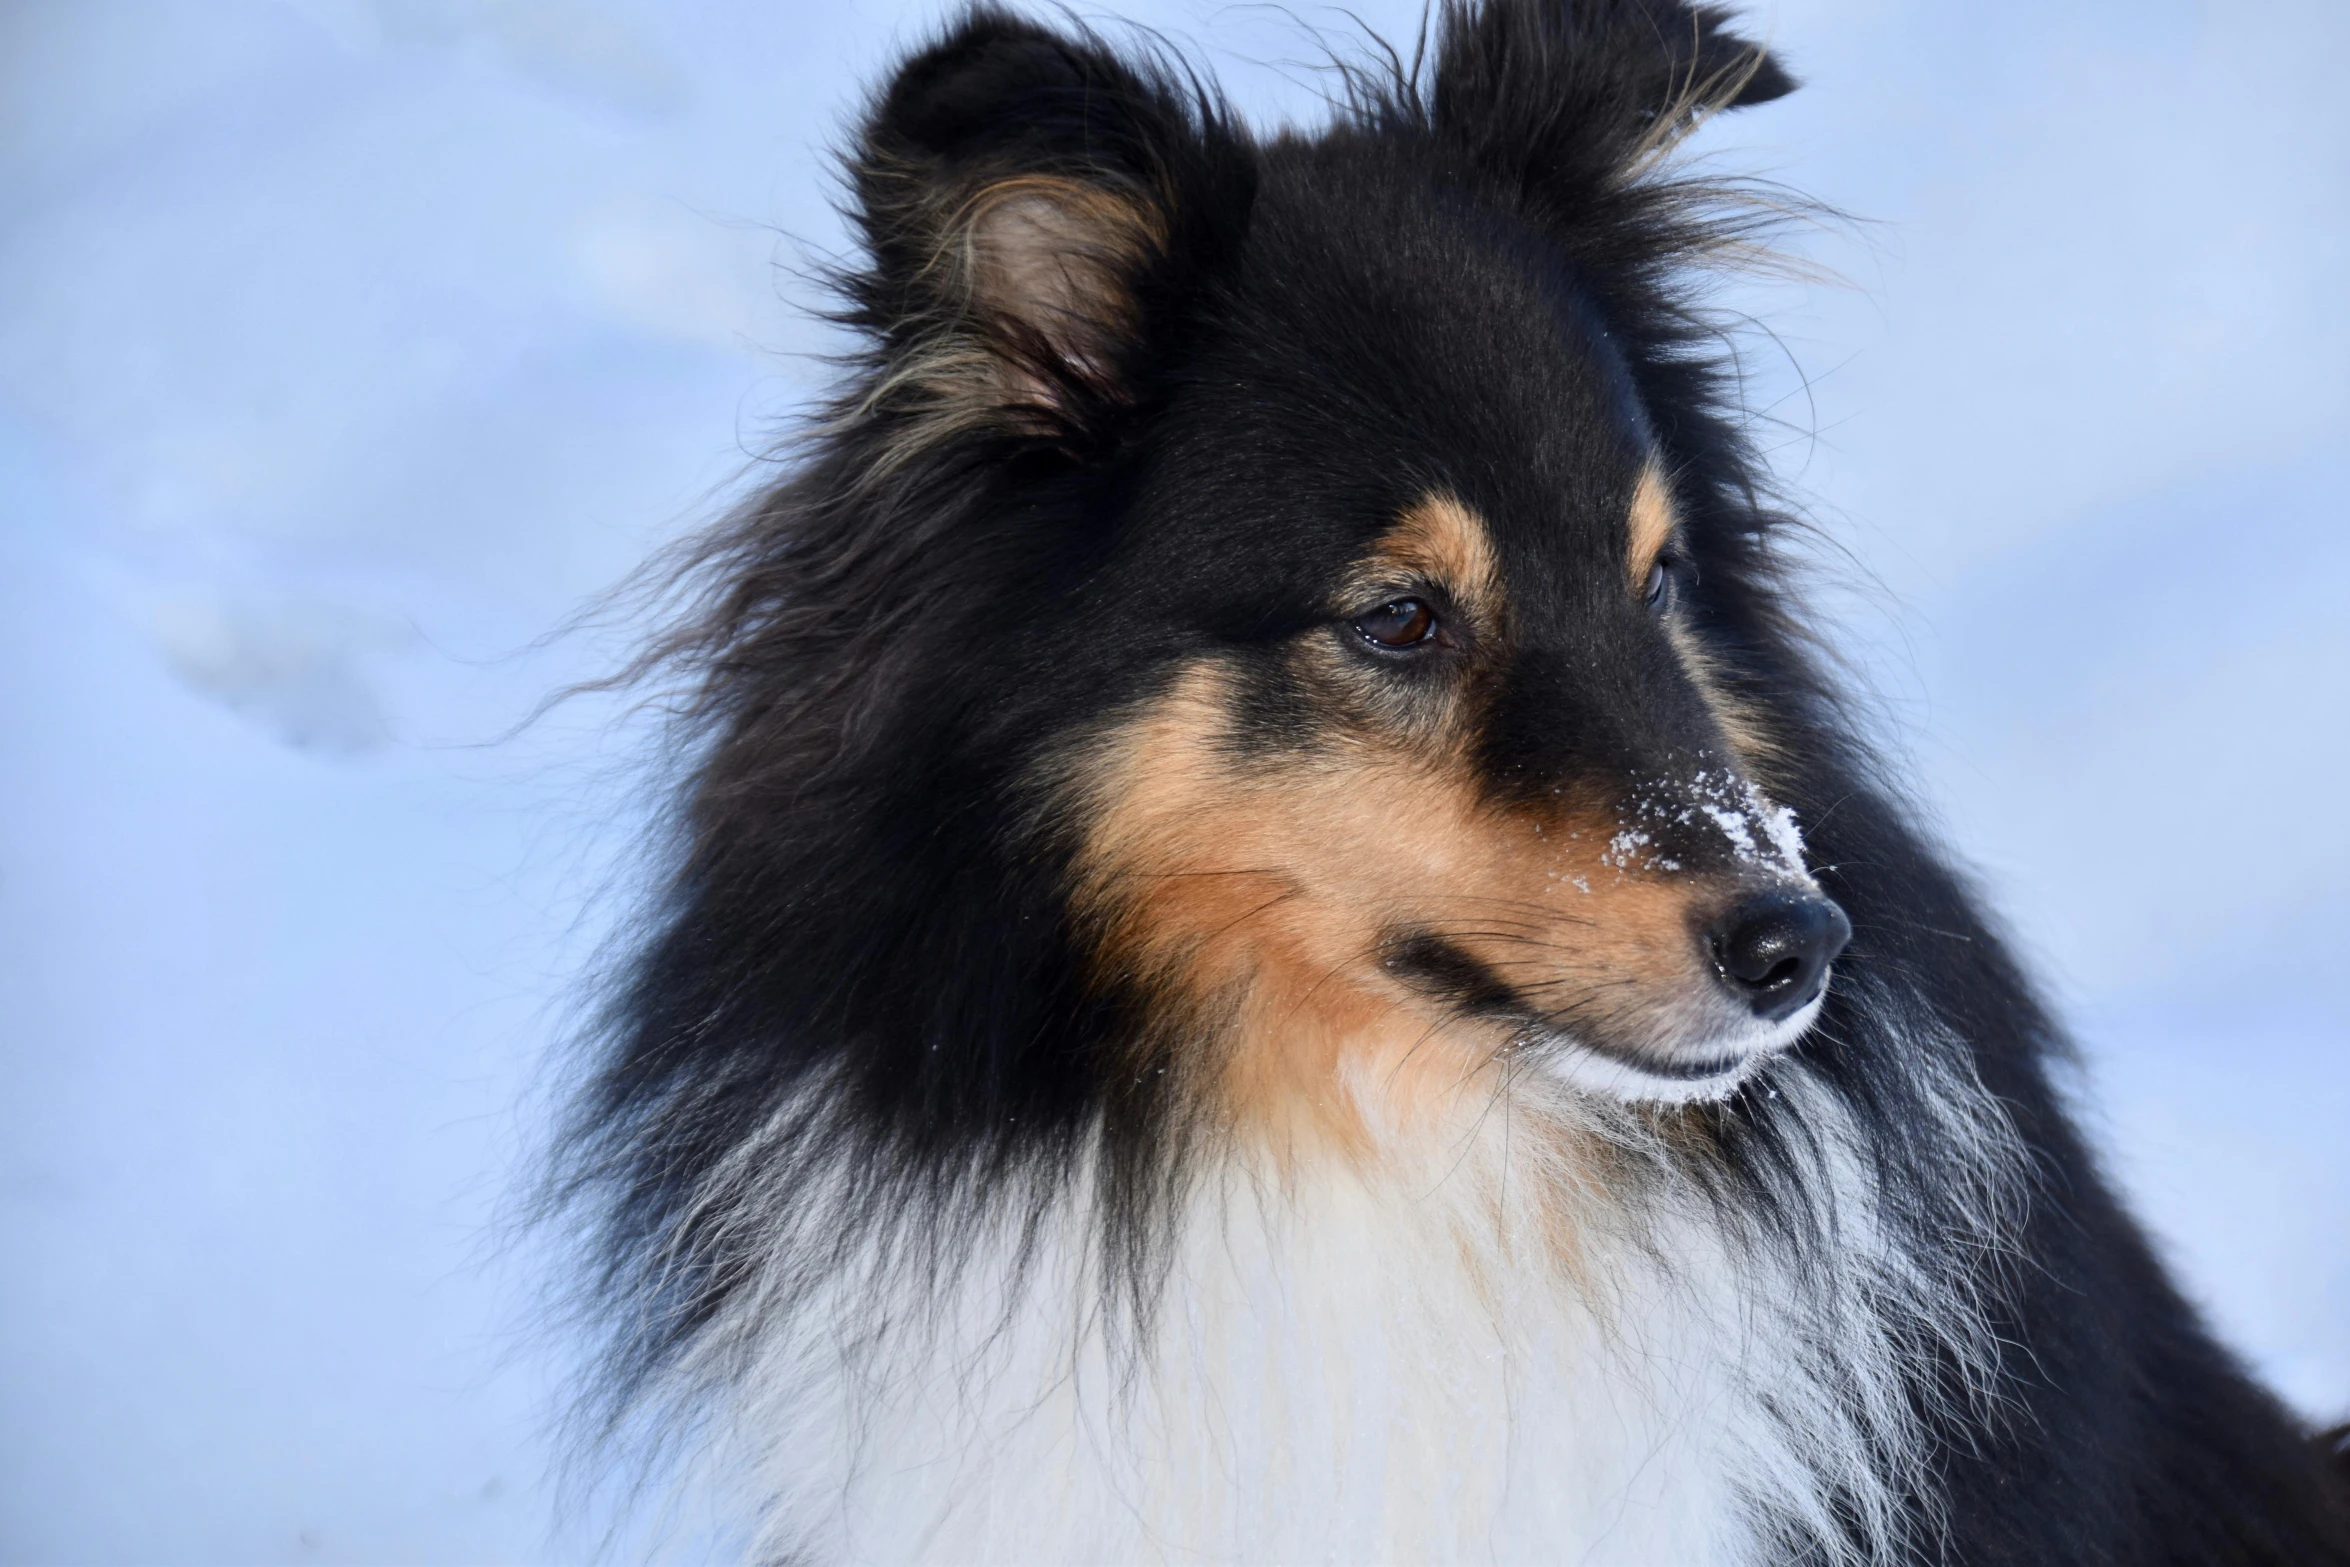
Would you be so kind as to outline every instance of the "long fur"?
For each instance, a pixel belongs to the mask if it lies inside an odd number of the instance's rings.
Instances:
[[[1954,1417],[1998,1421],[1997,1354],[1986,1295],[2018,1198],[2005,1123],[1948,1039],[1907,1040],[1935,1097],[1917,1106],[1938,1193],[1931,1211],[1896,1211],[1863,1134],[1830,1090],[1798,1068],[1769,1091],[1805,1113],[1808,1139],[1775,1170],[1768,1213],[1724,1201],[1651,1124],[1522,1076],[1468,1109],[1456,1141],[1362,1170],[1284,1174],[1243,1158],[1222,1162],[1191,1191],[1163,1271],[1181,1290],[1138,1322],[1103,1276],[1102,1228],[1081,1181],[952,1218],[918,1209],[873,1229],[839,1222],[855,1173],[808,1175],[755,1142],[714,1199],[770,1262],[676,1370],[726,1409],[722,1476],[760,1506],[759,1559],[874,1560],[1423,1559],[1698,1561],[1902,1559],[1937,1545],[1943,1519],[1915,1511],[1935,1457],[1913,1399],[1912,1367],[1948,1366]],[[1615,1153],[1604,1191],[1546,1157],[1545,1120],[1600,1134]],[[1553,1244],[1562,1221],[1585,1237],[1572,1267]]]
[[[1678,0],[1485,0],[1443,5],[1423,64],[1363,76],[1327,131],[1260,142],[1174,61],[981,9],[911,58],[870,108],[849,169],[868,259],[840,282],[866,350],[788,476],[674,565],[699,603],[633,674],[676,681],[679,776],[670,864],[616,985],[555,1179],[558,1206],[593,1220],[587,1298],[610,1334],[600,1405],[613,1429],[669,1431],[766,1561],[1467,1559],[1650,1562],[2350,1562],[2342,1493],[2283,1413],[2204,1335],[2108,1192],[2048,1081],[2062,1042],[1996,934],[1895,802],[1808,647],[1695,288],[1700,268],[1753,242],[1754,208],[1670,161],[1695,119],[1790,90],[1779,64]],[[1513,976],[1561,953],[1494,894],[1462,928],[1507,962],[1405,931],[1366,972],[1419,977],[1429,1045],[1291,1100],[1233,1088],[1253,1049],[1287,1061],[1255,968],[1213,969],[1220,928],[1153,939],[1160,875],[1265,876],[1264,867],[1153,871],[1101,824],[1137,786],[1112,764],[1171,734],[1245,801],[1362,763],[1458,781],[1469,821],[1619,822],[1609,874],[1660,908],[1762,883],[1840,904],[1853,933],[1807,1031],[1685,1102],[1578,1087],[1568,1034],[1620,1025],[1621,1004],[1525,1022],[1544,991]],[[1512,659],[1472,688],[1394,687],[1315,598],[1394,540],[1397,509],[1453,493],[1513,575]],[[1626,545],[1599,523],[1520,528],[1563,489],[1603,520],[1619,450],[1670,489],[1672,590],[1662,634],[1611,584]],[[1234,907],[1274,944],[1294,891]],[[1743,770],[1728,807],[1701,792],[1725,753]]]

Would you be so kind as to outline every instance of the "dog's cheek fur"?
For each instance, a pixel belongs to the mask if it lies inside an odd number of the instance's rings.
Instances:
[[[1365,1113],[1390,1126],[1442,1127],[1457,1105],[1491,1098],[1516,1035],[1535,1018],[1617,1052],[1668,1049],[1703,1019],[1712,987],[1693,929],[1719,892],[1711,881],[1636,864],[1620,852],[1623,829],[1612,810],[1559,800],[1546,810],[1489,800],[1473,770],[1471,746],[1336,727],[1271,750],[1249,743],[1240,714],[1243,677],[1213,659],[1191,664],[1163,694],[1085,744],[1053,780],[1076,826],[1072,903],[1100,983],[1147,998],[1136,1010],[1160,1019],[1150,1071],[1174,1070],[1221,1122],[1286,1148],[1366,1149]],[[1399,937],[1440,943],[1507,987],[1502,1015],[1482,1017],[1407,981],[1393,951]],[[1376,1083],[1383,1103],[1369,1110],[1348,1084]]]

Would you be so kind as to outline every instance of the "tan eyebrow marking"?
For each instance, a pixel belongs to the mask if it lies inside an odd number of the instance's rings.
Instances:
[[[1635,486],[1628,514],[1628,545],[1627,556],[1630,584],[1636,593],[1643,589],[1650,570],[1677,525],[1677,516],[1668,485],[1659,467],[1652,462],[1643,470]]]
[[[1759,709],[1732,697],[1724,671],[1686,627],[1668,620],[1664,628],[1690,677],[1713,712],[1742,767],[1766,782],[1781,754]],[[1677,527],[1678,517],[1661,467],[1651,461],[1637,480],[1628,513],[1628,572],[1633,593],[1642,593],[1649,570]]]
[[[1457,497],[1433,491],[1405,510],[1374,546],[1369,558],[1349,577],[1348,592],[1366,595],[1390,589],[1398,577],[1418,577],[1444,589],[1470,614],[1491,625],[1502,609],[1500,575],[1488,530],[1480,517]]]

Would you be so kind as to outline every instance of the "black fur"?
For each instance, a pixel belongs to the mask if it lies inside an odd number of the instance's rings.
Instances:
[[[677,862],[609,1011],[605,1048],[563,1154],[566,1190],[597,1213],[617,1408],[662,1379],[759,1259],[698,1225],[690,1201],[718,1164],[756,1137],[810,1169],[850,1149],[869,1223],[1049,1184],[1101,1125],[1118,1246],[1138,1267],[1192,1131],[1148,997],[1092,982],[1066,898],[1072,842],[1031,782],[1047,746],[1148,696],[1179,658],[1216,648],[1254,669],[1250,722],[1271,747],[1309,721],[1270,655],[1321,622],[1326,583],[1401,504],[1438,483],[1471,498],[1529,563],[1552,534],[1596,537],[1637,439],[1665,452],[1687,532],[1678,593],[1734,697],[1763,714],[1782,757],[1772,789],[1803,818],[1821,881],[1856,931],[1809,1053],[1872,1122],[1890,1189],[1931,1225],[1934,1178],[1904,1161],[1912,1088],[1886,1009],[1923,1008],[1963,1039],[2030,1150],[2037,1176],[2002,1334],[2011,1418],[1942,1432],[1950,1561],[1969,1563],[2350,1563],[2342,1485],[2283,1411],[2209,1338],[2114,1199],[2049,1084],[2063,1041],[2004,945],[1894,800],[1806,646],[1783,589],[1757,461],[1743,442],[1693,280],[1709,252],[1748,224],[1726,194],[1639,167],[1692,114],[1790,91],[1784,70],[1679,0],[1485,0],[1439,13],[1428,68],[1355,76],[1351,104],[1321,134],[1257,141],[1192,77],[1150,53],[980,9],[905,64],[868,113],[850,168],[868,264],[844,278],[845,313],[868,344],[844,396],[791,475],[698,549],[704,609],[647,663],[686,673]],[[1497,697],[1482,762],[1497,793],[1641,767],[1684,768],[1695,717],[1648,633],[1584,602],[1579,577],[1526,567],[1547,623],[1581,628],[1521,657]],[[1030,174],[1075,181],[1145,211],[1157,239],[1116,263],[1120,308],[1083,323],[1095,352],[1066,354],[1049,321],[979,320],[937,261],[959,203],[986,181]],[[1726,1202],[1761,1189],[1799,1130],[1753,1093],[1690,1112],[1728,1154]],[[893,373],[957,341],[1019,369],[1001,403],[942,425],[939,390]],[[1418,950],[1430,983],[1489,996],[1490,978]],[[789,1110],[820,1086],[824,1113]]]

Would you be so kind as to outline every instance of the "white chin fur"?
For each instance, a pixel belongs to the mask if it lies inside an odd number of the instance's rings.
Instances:
[[[1632,1103],[1679,1104],[1720,1101],[1738,1090],[1756,1071],[1791,1046],[1810,1028],[1821,1010],[1826,991],[1824,984],[1818,997],[1782,1022],[1714,1036],[1700,1043],[1685,1045],[1650,1069],[1635,1058],[1598,1050],[1566,1034],[1542,1032],[1524,1039],[1529,1055],[1547,1072],[1579,1091]]]

